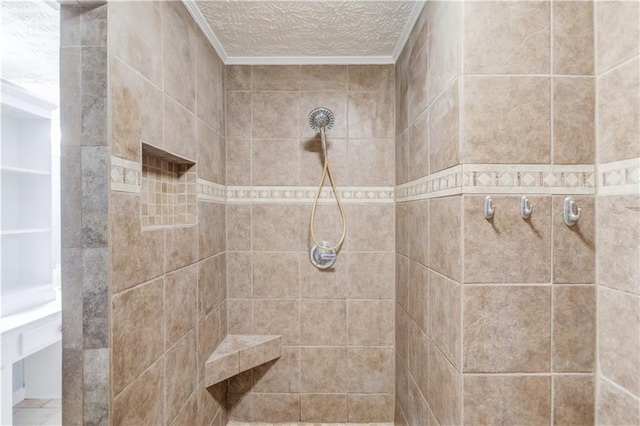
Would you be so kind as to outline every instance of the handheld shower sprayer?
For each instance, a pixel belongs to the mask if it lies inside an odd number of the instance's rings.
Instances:
[[[341,204],[339,195],[330,166],[326,140],[325,129],[330,129],[334,123],[334,115],[329,109],[322,107],[313,109],[309,115],[309,124],[312,129],[320,131],[324,163],[322,176],[315,196],[311,214],[310,227],[310,232],[312,240],[314,244],[310,251],[310,258],[313,265],[320,269],[326,269],[332,266],[335,262],[337,257],[337,253],[344,241],[346,234],[346,218]],[[342,225],[342,234],[338,243],[334,245],[326,241],[318,241],[315,234],[314,225],[317,206],[322,187],[328,175],[341,217]]]

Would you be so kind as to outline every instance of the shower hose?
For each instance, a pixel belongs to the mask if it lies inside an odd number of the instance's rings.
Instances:
[[[324,157],[324,164],[322,176],[315,196],[311,213],[310,228],[310,234],[314,244],[318,247],[328,251],[339,250],[345,239],[346,233],[346,220],[343,208],[341,203],[339,194],[335,183],[331,169],[326,146],[326,142],[324,128],[321,131],[322,144]],[[331,247],[326,247],[317,240],[314,228],[315,216],[319,198],[324,182],[328,175],[332,190],[335,196],[338,208],[340,212],[342,224],[342,234],[338,243]]]

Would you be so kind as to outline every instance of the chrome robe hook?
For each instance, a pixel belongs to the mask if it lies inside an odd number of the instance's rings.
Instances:
[[[495,207],[492,201],[491,196],[487,196],[484,201],[484,205],[483,209],[485,218],[488,220],[492,219],[494,215],[495,209]]]
[[[527,219],[531,216],[533,209],[533,207],[529,200],[527,196],[523,196],[521,199],[520,209],[521,215],[523,219]]]
[[[563,216],[565,224],[570,227],[575,225],[579,219],[581,215],[581,209],[576,207],[575,202],[571,196],[566,197],[564,201]]]

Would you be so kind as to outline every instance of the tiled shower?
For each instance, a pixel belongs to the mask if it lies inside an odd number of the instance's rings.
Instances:
[[[636,2],[446,2],[428,1],[395,65],[224,65],[181,2],[128,2],[62,7],[63,333],[63,423],[70,424],[225,424],[229,422],[393,423],[401,425],[462,424],[640,424],[640,60],[640,5]],[[321,272],[309,262],[311,204],[322,170],[320,141],[307,122],[308,113],[319,105],[334,112],[336,124],[327,132],[330,158],[347,217],[347,237],[334,268]],[[281,357],[212,386],[206,385],[205,362],[227,335],[281,335]],[[327,185],[320,197],[316,228],[323,239],[336,241],[340,233],[340,217]],[[567,227],[562,213],[567,196],[582,210],[577,224]],[[523,195],[533,204],[532,216],[524,218],[519,211]],[[488,195],[496,208],[492,219],[484,218],[483,205]]]

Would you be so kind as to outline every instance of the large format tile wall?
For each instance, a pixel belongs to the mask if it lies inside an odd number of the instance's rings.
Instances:
[[[396,66],[397,110],[397,280],[396,359],[398,423],[422,424],[427,417],[441,424],[512,423],[534,424],[576,422],[583,425],[593,422],[595,350],[594,225],[594,154],[593,6],[588,2],[428,2]],[[565,196],[573,195],[583,214],[577,225],[569,229],[562,220],[562,205]],[[533,215],[526,221],[520,215],[520,197],[527,194],[534,206]],[[493,220],[484,219],[482,208],[485,195],[492,195],[496,210]]]
[[[63,196],[65,203],[65,265],[63,314],[65,318],[64,395],[63,419],[65,424],[209,424],[226,421],[226,385],[205,389],[203,381],[204,363],[226,334],[226,308],[225,217],[224,198],[217,195],[224,184],[224,112],[223,65],[180,2],[115,2],[93,9],[62,6],[62,47],[63,81],[61,94],[64,105],[62,134],[65,141]],[[142,142],[196,163],[189,171],[197,173],[197,224],[145,227],[142,222],[141,195],[143,184]]]
[[[264,422],[381,422],[393,420],[394,400],[393,336],[394,330],[394,220],[393,191],[394,179],[393,66],[226,66],[228,334],[282,334],[282,358],[229,380],[230,420]],[[341,189],[347,220],[347,238],[334,267],[322,272],[309,262],[311,200],[323,170],[319,137],[308,125],[307,114],[317,106],[329,107],[335,114],[335,125],[327,132],[330,156],[336,182]],[[340,234],[340,217],[333,201],[319,205],[316,225],[317,237],[336,243]]]
[[[597,162],[600,178],[597,201],[597,244],[598,322],[598,374],[597,423],[605,425],[640,424],[640,57],[640,4],[636,2],[618,2],[596,1],[595,5],[597,148]]]

